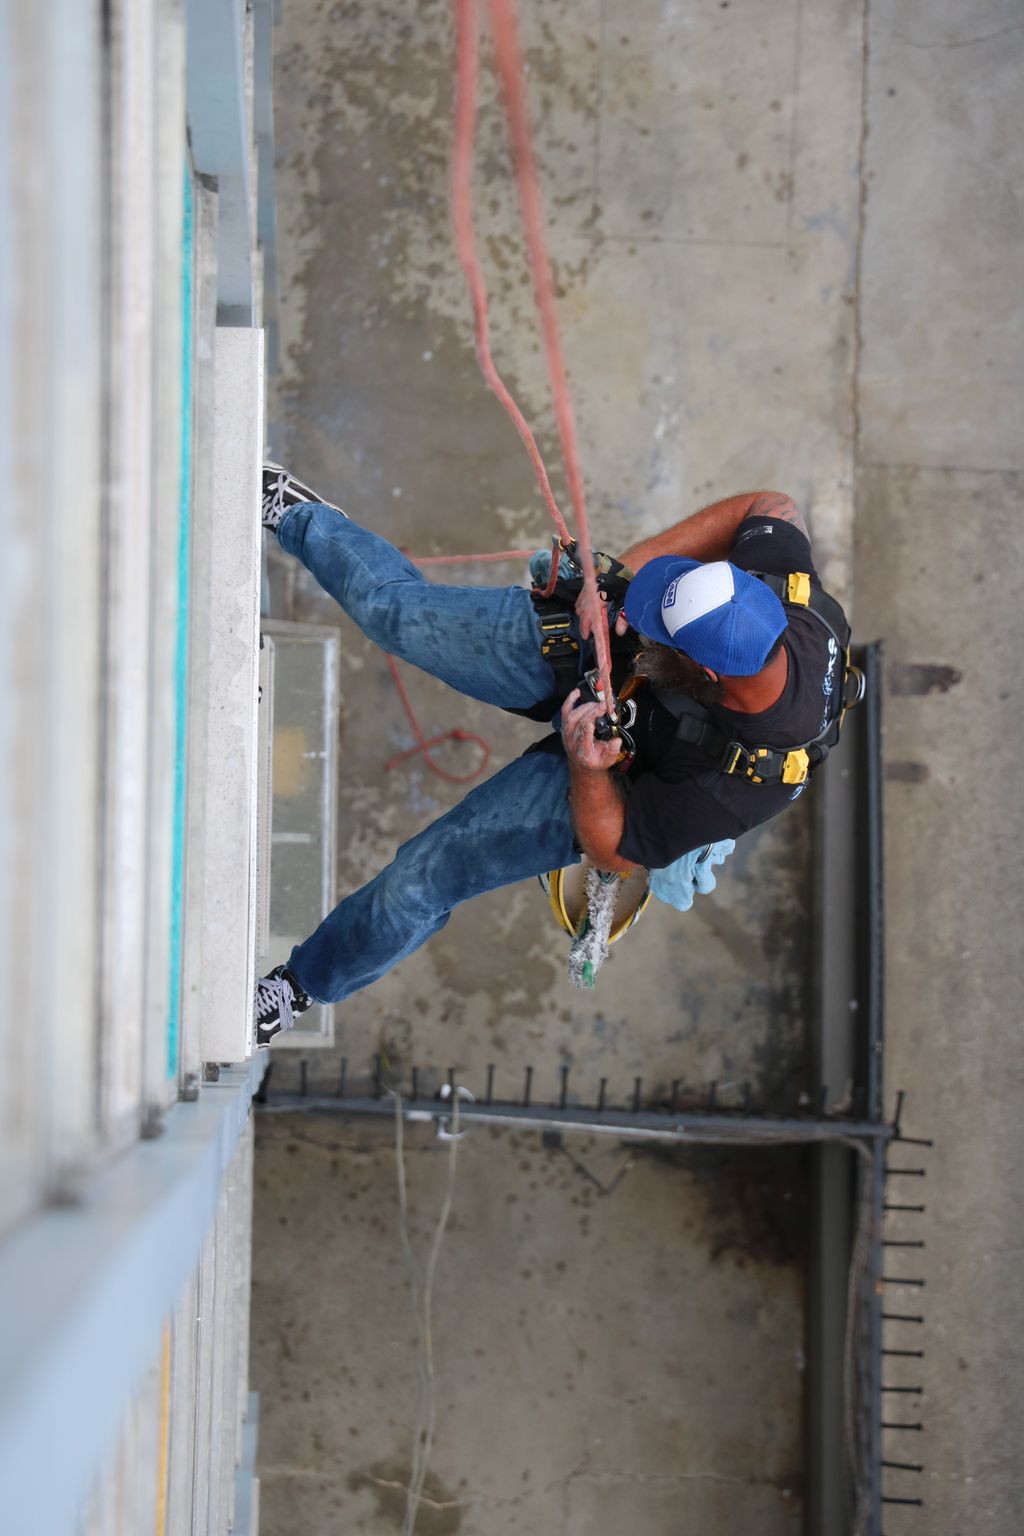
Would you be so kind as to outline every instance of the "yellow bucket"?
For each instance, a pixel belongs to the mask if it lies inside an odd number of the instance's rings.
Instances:
[[[569,936],[575,936],[584,906],[587,875],[593,864],[585,855],[580,862],[538,877],[558,923]],[[614,942],[634,924],[645,909],[650,899],[649,871],[639,868],[631,873],[620,877],[609,941]]]

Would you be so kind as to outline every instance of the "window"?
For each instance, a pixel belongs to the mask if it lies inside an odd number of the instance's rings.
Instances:
[[[293,946],[309,935],[335,904],[336,797],[340,638],[337,628],[261,620],[262,633],[274,646],[273,716],[273,782],[270,857],[269,945],[264,959],[270,966],[285,961]],[[333,1043],[333,1009],[325,1004],[311,1009],[297,1019],[294,1029],[278,1037],[275,1048]]]

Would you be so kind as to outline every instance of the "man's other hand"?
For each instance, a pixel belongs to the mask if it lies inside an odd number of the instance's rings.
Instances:
[[[580,632],[583,639],[590,638],[592,631],[589,610],[586,603],[586,590],[582,589],[576,600],[575,611],[580,621]],[[617,614],[614,623],[614,630],[617,635],[621,636],[625,635],[629,627],[624,612],[620,609]],[[606,604],[608,600],[607,594],[599,590],[599,598],[601,602]]]

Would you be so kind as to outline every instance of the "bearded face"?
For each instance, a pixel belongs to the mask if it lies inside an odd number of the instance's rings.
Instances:
[[[714,680],[693,660],[677,650],[644,638],[634,662],[635,675],[662,687],[682,689],[703,706],[712,707],[722,700],[723,686],[720,680]]]

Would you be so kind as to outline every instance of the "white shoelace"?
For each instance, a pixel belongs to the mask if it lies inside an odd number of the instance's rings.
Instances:
[[[274,488],[269,491],[265,491],[262,502],[263,519],[270,517],[280,520],[287,508],[285,501],[285,493],[288,476],[284,473],[279,473]]]
[[[257,985],[257,1015],[260,1027],[265,1028],[273,1022],[272,1014],[276,1012],[278,1021],[282,1030],[292,1029],[294,1022],[294,995],[290,985],[284,977],[259,978]]]

